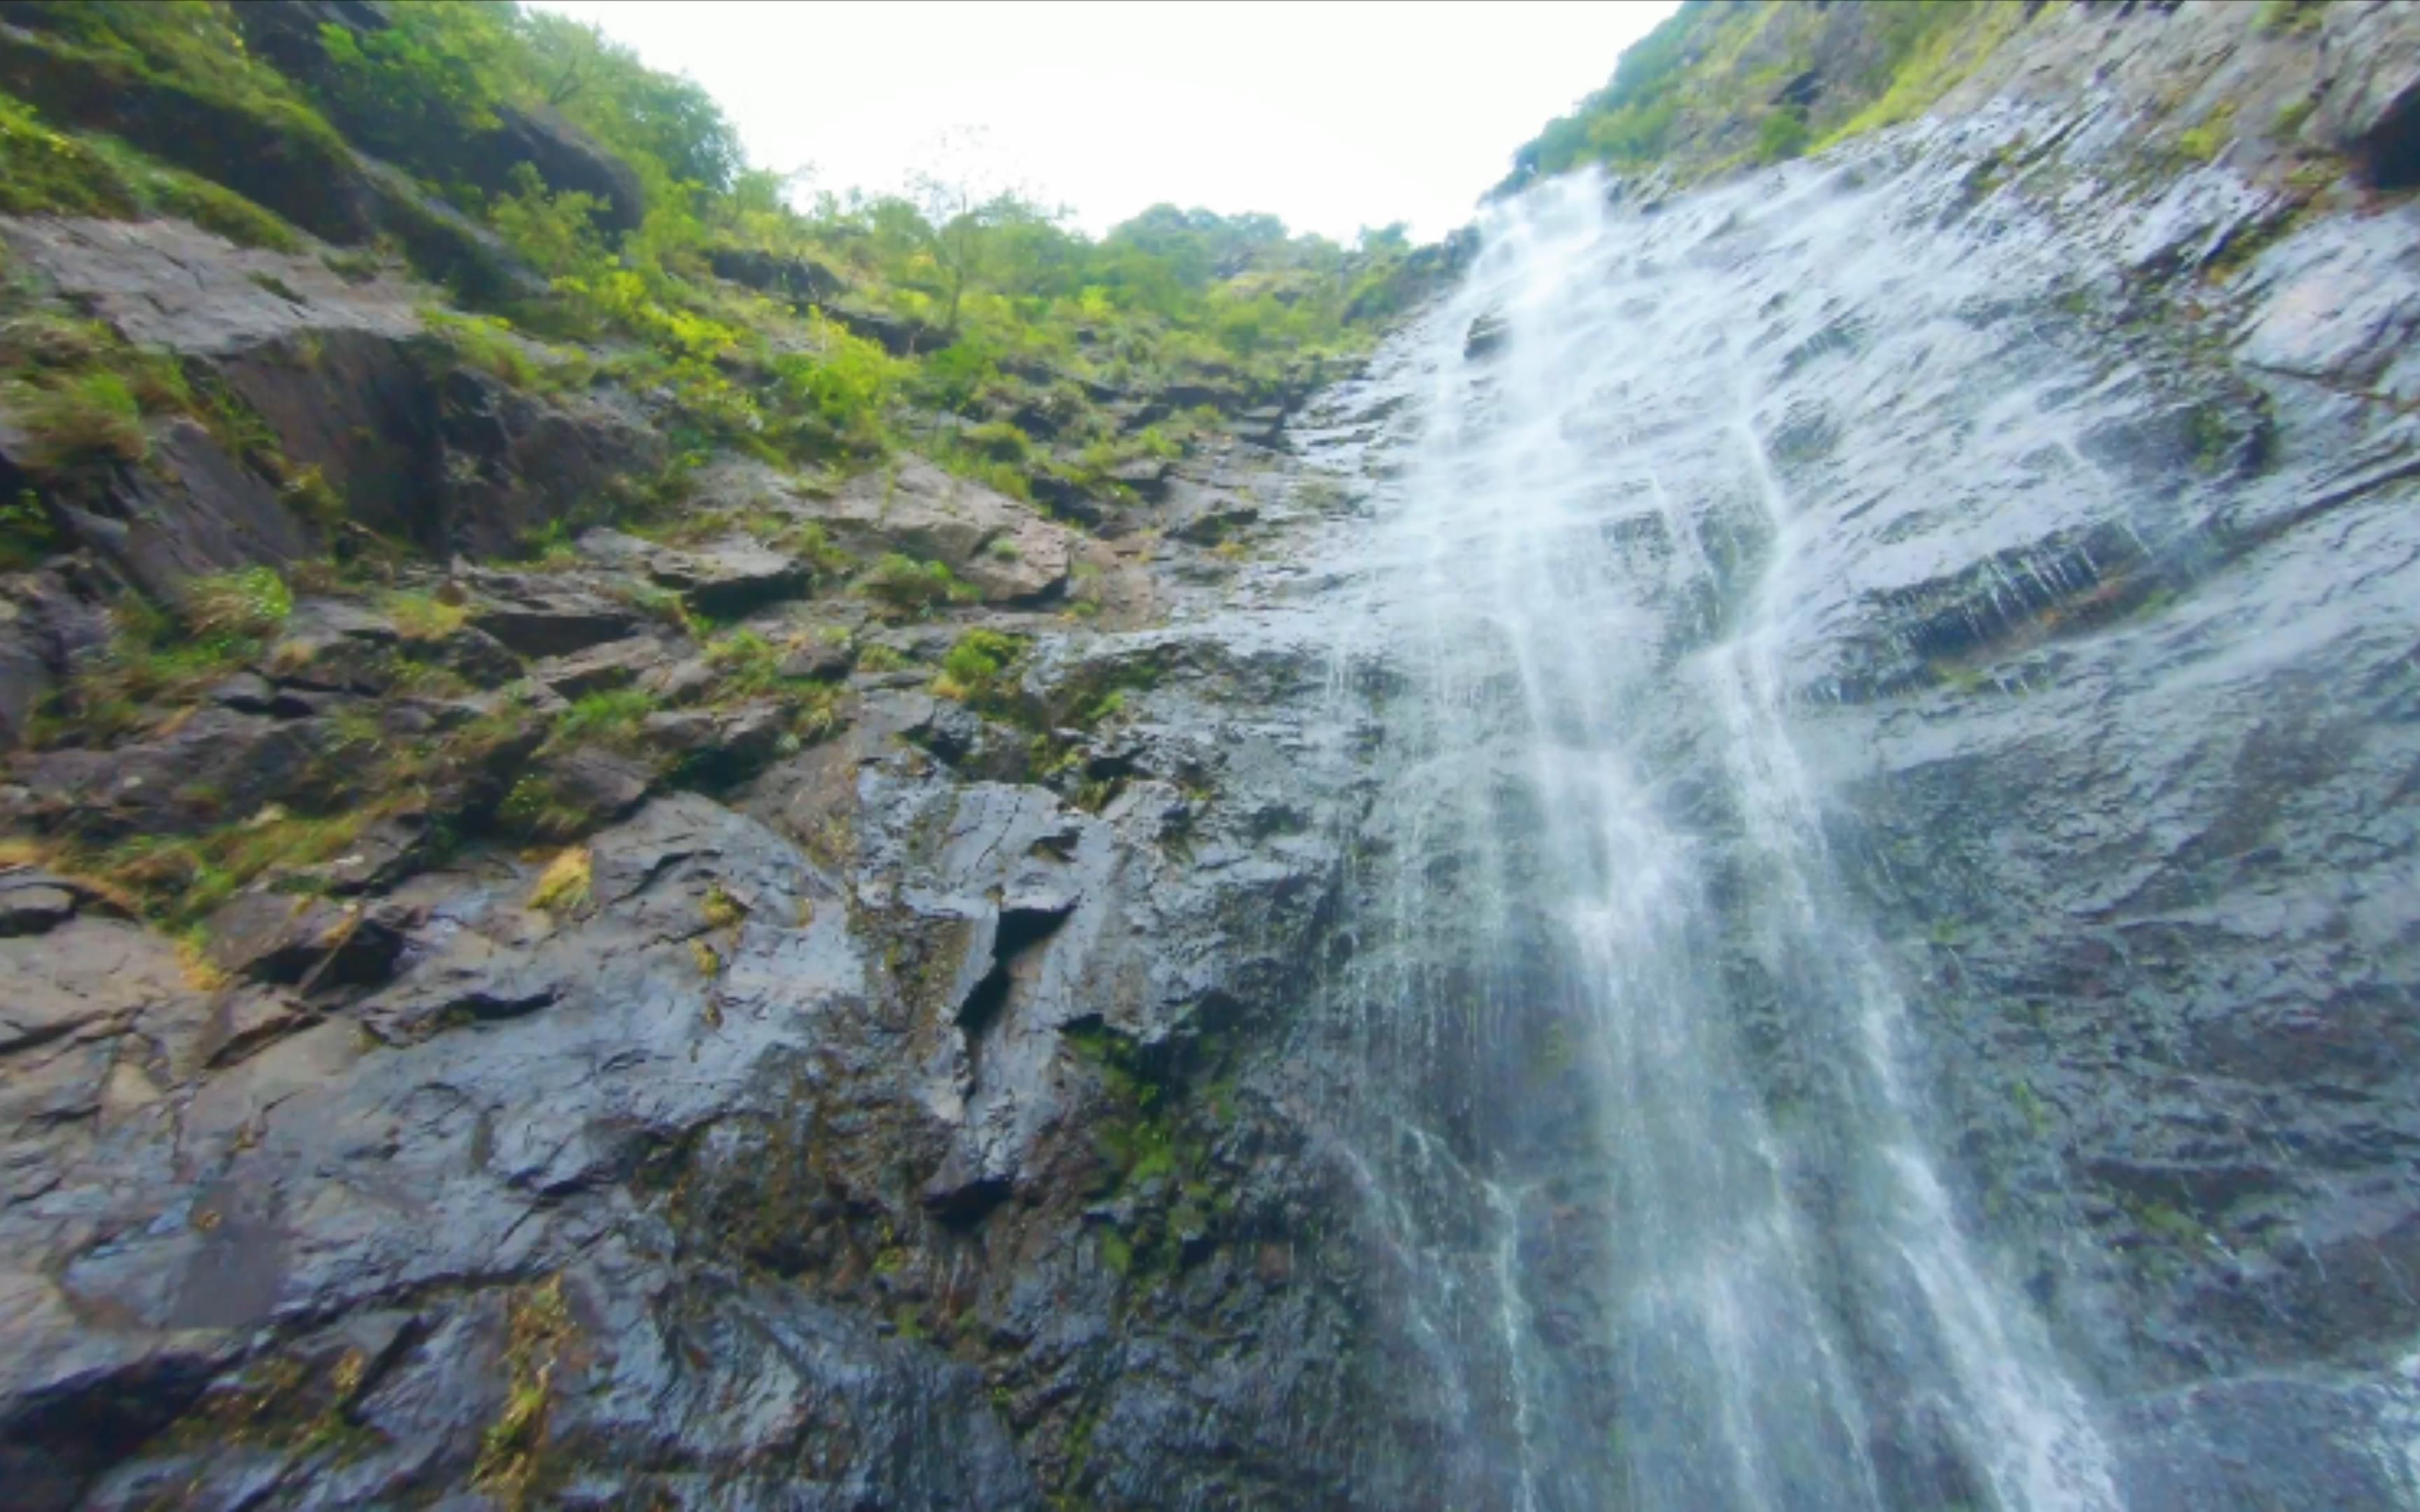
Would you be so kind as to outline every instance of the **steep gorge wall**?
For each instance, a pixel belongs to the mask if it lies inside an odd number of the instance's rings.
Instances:
[[[1510,1505],[1530,1442],[1573,1435],[1544,1505],[1621,1502],[1600,1245],[1579,1034],[1528,977],[1489,985],[1405,762],[1435,721],[1508,717],[1486,702],[1435,704],[1385,625],[1388,529],[1454,358],[1485,370],[1487,275],[1353,381],[1159,469],[1090,532],[911,460],[840,481],[717,457],[670,540],[592,532],[536,563],[483,561],[663,449],[646,394],[534,394],[416,355],[431,289],[150,224],[29,221],[4,228],[15,255],[120,332],[211,363],[306,461],[423,549],[386,584],[310,590],[213,682],[152,693],[125,727],[54,733],[15,762],[6,803],[36,857],[0,875],[0,1030],[9,1196],[0,1213],[0,1478],[31,1506],[355,1504]],[[1621,188],[1607,276],[1641,301],[1626,329],[1665,386],[1607,400],[1607,470],[1702,421],[1726,341],[1754,381],[1745,419],[1798,520],[1784,668],[1793,737],[1834,800],[1842,886],[1907,987],[1961,1203],[2118,1420],[2136,1505],[2393,1503],[2362,1445],[2403,1409],[2413,1094],[2398,1054],[2414,990],[2409,940],[2412,209],[2382,197],[2416,39],[2394,7],[2332,7],[2314,34],[2193,6],[2052,8],[1915,129],[1688,196]],[[109,634],[100,608],[128,581],[171,598],[197,574],[311,557],[322,527],[196,426],[167,429],[148,465],[118,469],[76,556],[11,580],[8,660],[39,692]],[[1776,539],[1720,479],[1681,501],[1704,582],[1619,508],[1599,523],[1680,663],[1733,623]],[[226,847],[320,814],[365,821],[211,899],[185,945],[50,853],[133,835]],[[1709,919],[1773,1109],[1808,1099],[1792,1008],[1742,909]],[[1640,706],[1717,855],[1742,827],[1705,713],[1680,681],[1644,684]],[[1478,1040],[1387,1018],[1411,980],[1524,1010]],[[860,586],[885,550],[944,563],[967,593],[906,610]],[[2313,101],[2290,132],[2240,109],[2212,162],[2167,144],[2252,86]],[[1903,1457],[1907,1505],[1960,1483],[1922,1423],[1873,1428]],[[1436,863],[1437,921],[1382,919],[1392,865]],[[1528,1171],[1568,1183],[1508,1221],[1475,1178]],[[1559,1396],[1525,1423],[1509,1381],[1521,1348],[1544,1351]],[[1529,1342],[1496,1351],[1500,1276],[1521,1277]],[[973,630],[1028,639],[1014,655],[952,656]],[[616,724],[581,700],[637,691]]]

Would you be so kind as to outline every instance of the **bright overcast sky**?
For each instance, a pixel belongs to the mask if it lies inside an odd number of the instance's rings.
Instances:
[[[1348,240],[1359,227],[1407,220],[1422,240],[1465,223],[1476,197],[1506,172],[1511,150],[1610,75],[1618,54],[1673,9],[1672,0],[1572,3],[1212,4],[706,3],[703,0],[538,0],[545,8],[594,21],[653,66],[690,74],[715,96],[740,131],[752,162],[783,170],[811,163],[816,189],[892,189],[943,129],[986,127],[993,148],[1047,202],[1063,204],[1094,234],[1158,202],[1280,215],[1292,227]]]

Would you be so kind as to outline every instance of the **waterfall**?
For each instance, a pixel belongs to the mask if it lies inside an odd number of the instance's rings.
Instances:
[[[1904,294],[1887,258],[1861,255],[1887,202],[1805,176],[1759,177],[1644,215],[1577,175],[1498,209],[1466,284],[1390,351],[1383,378],[1408,393],[1353,566],[1364,600],[1340,660],[1339,699],[1371,699],[1385,752],[1348,889],[1353,961],[1331,981],[1326,1029],[1368,1074],[1338,1129],[1403,1344],[1369,1372],[1387,1407],[1364,1454],[1372,1478],[1406,1460],[1442,1469],[1404,1494],[1425,1504],[1559,1509],[2095,1508],[2120,1504],[2090,1395],[2066,1369],[2030,1300],[1961,1216],[1909,1049],[1912,986],[1869,933],[1834,864],[1825,786],[1799,748],[1794,711],[1824,687],[1805,666],[1821,639],[1841,487],[1819,518],[1792,496],[1792,463],[1822,446],[1826,416],[1776,386]],[[1947,272],[1902,321],[1913,332],[2006,268]],[[1978,409],[2033,380],[2026,360],[1973,373]],[[1878,486],[1948,486],[1920,476]]]

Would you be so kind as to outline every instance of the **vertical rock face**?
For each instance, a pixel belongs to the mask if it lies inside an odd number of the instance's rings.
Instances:
[[[89,847],[266,842],[304,801],[360,795],[335,847],[209,899],[206,951],[138,923],[107,887],[31,863],[0,870],[0,1469],[9,1505],[1809,1507],[2408,1505],[2420,1209],[2413,864],[2420,278],[2412,205],[2277,177],[2280,162],[2146,160],[2148,92],[2168,78],[2283,77],[2219,7],[2071,8],[1974,81],[1976,111],[1679,198],[1567,179],[1500,209],[1466,281],[1357,378],[1135,482],[1165,534],[1105,541],[911,458],[832,489],[718,458],[682,546],[593,531],[536,565],[405,569],[406,598],[305,596],[240,670],[110,736],[21,753],[0,795],[11,825]],[[378,528],[434,552],[492,553],[659,451],[639,406],[544,400],[419,361],[420,294],[155,224],[0,226],[95,314],[221,378]],[[315,526],[198,432],[175,432],[74,526],[85,554],[7,580],[0,735],[103,640],[102,579],[155,586],[316,550]],[[2303,127],[2394,183],[2412,39],[2408,11],[2339,6],[2319,24],[2350,54]],[[841,581],[897,552],[945,568],[891,624]]]
[[[1400,1277],[1356,1416],[1434,1478],[1412,1504],[2408,1506],[2412,1243],[2420,1207],[2407,1155],[2420,1115],[2405,1045],[2419,982],[2409,713],[2420,438],[2408,412],[2420,284],[2410,203],[2285,182],[2255,148],[2214,165],[2142,155],[2168,123],[2122,88],[2003,104],[1797,167],[1661,201],[1570,180],[1506,207],[1465,288],[1399,354],[1404,378],[1342,687],[1373,694],[1376,792],[1338,913],[1353,959],[1323,1001],[1367,1064],[1340,1128]],[[2079,14],[2063,26],[2136,29],[2010,57],[2009,77],[2109,62],[2112,80],[2257,73],[2264,45],[2216,7],[2172,18]]]

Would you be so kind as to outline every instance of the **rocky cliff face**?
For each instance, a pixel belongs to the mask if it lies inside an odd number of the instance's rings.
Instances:
[[[1569,655],[1619,688],[1668,822],[1704,860],[1702,1008],[1739,1033],[1745,1102],[1706,1114],[1803,1133],[1786,1184],[1830,1255],[1861,1242],[1822,950],[1780,926],[1702,659],[1750,623],[1775,627],[1774,707],[1822,808],[1832,921],[1895,982],[1958,1215],[2084,1384],[2130,1505],[2402,1504],[2414,1253],[2411,746],[2414,266],[2410,14],[2353,4],[2263,29],[2224,5],[2051,12],[1916,128],[1693,196],[1561,187],[1592,277],[1557,306],[1492,262],[1353,382],[1230,417],[1235,436],[1050,514],[908,458],[847,478],[713,456],[669,512],[644,494],[672,440],[649,393],[516,382],[451,346],[438,291],[159,222],[5,221],[23,321],[72,307],[235,401],[280,483],[230,424],[153,420],[136,460],[89,459],[58,502],[59,549],[8,579],[0,669],[11,862],[0,874],[0,1481],[23,1506],[477,1504],[861,1506],[1652,1504],[1674,1452],[1650,1441],[1620,1283],[1626,1206],[1574,958],[1538,886],[1566,811],[1529,764],[1518,666],[1465,682],[1426,637],[1463,624],[1410,585],[1474,579],[1411,508],[1469,480],[1431,442],[1512,402],[1490,374],[1558,330],[1614,330],[1637,361],[1622,390],[1561,395],[1560,439],[1603,467],[1539,595],[1618,594],[1608,634]],[[1878,1329],[1866,1332],[1868,1505],[2011,1500]],[[2168,139],[2256,87],[2275,108],[2208,162]],[[1809,1305],[1870,1324],[1869,1276],[1842,1261]],[[36,440],[0,426],[0,480],[13,498]],[[1760,458],[1769,490],[1714,455],[1709,432]],[[304,469],[348,499],[348,519],[316,507]],[[573,527],[610,499],[627,529]]]
[[[1141,519],[1109,502],[1092,535],[911,458],[843,483],[800,478],[741,457],[708,464],[670,534],[566,533],[539,565],[488,560],[654,468],[663,452],[644,394],[529,393],[458,363],[429,333],[430,289],[335,278],[315,257],[240,251],[185,225],[50,220],[0,228],[44,299],[68,301],[240,397],[284,457],[350,498],[347,523],[316,517],[197,423],[156,423],[143,463],[89,471],[58,506],[76,548],[10,579],[6,665],[16,864],[5,874],[8,1332],[5,1477],[21,1505],[395,1502],[473,1491],[502,1503],[749,1500],[773,1504],[1016,1505],[1065,1494],[1254,1498],[1340,1477],[1334,1441],[1355,1286],[1321,1227],[1336,1209],[1271,1032],[1299,1002],[1333,886],[1336,804],[1296,759],[1324,683],[1314,626],[1242,591],[1263,555],[1336,505],[1278,450],[1235,440],[1136,472]],[[148,593],[213,635],[215,594],[259,586],[241,637],[125,680],[127,594]],[[351,580],[286,595],[266,566],[308,581],[333,531],[365,527],[409,548]],[[1282,410],[1236,422],[1270,438]]]

